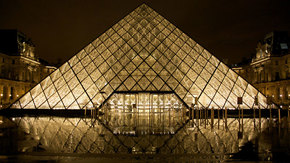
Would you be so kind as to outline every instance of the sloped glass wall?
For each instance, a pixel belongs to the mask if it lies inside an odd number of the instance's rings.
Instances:
[[[12,105],[11,108],[28,109],[83,109],[91,105],[101,105],[114,91],[169,91],[173,92],[183,101],[189,106],[191,106],[193,98],[197,98],[199,107],[232,108],[238,108],[237,97],[243,97],[243,104],[241,108],[249,109],[253,107],[255,97],[259,98],[258,102],[261,108],[266,108],[266,98],[260,92],[227,66],[171,23],[148,6],[143,4],[121,20],[88,45],[32,89]]]

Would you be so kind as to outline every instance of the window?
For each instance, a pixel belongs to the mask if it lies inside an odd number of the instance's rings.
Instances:
[[[256,79],[255,81],[257,84],[259,76],[258,72],[255,72],[255,75]]]
[[[275,74],[276,80],[280,80],[279,72],[276,72]]]
[[[276,95],[277,93],[277,98],[280,99],[281,99],[280,92],[280,88],[277,88]]]
[[[280,43],[280,45],[281,49],[285,50],[288,49],[287,43]]]
[[[10,96],[9,94],[11,101],[13,99],[14,89],[12,86],[10,90]]]
[[[3,89],[3,99],[6,100],[7,98],[8,90],[7,86],[4,86]],[[1,102],[2,104],[2,99]]]

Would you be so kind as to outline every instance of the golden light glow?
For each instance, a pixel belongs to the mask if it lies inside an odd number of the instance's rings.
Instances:
[[[41,109],[82,109],[103,104],[106,99],[115,92],[158,92],[165,91],[174,92],[178,98],[182,100],[189,108],[193,102],[200,107],[229,108],[237,108],[237,97],[243,97],[243,103],[242,107],[246,109],[252,108],[254,104],[254,97],[259,95],[259,104],[261,108],[266,108],[266,97],[222,62],[160,15],[146,5],[142,5],[127,16],[88,45],[32,89],[15,103],[12,107],[28,109],[34,108]],[[193,99],[197,96],[197,103]]]

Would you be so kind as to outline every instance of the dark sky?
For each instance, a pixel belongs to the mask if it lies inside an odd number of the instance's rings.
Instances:
[[[18,29],[30,37],[36,46],[36,52],[42,58],[50,62],[56,62],[59,58],[63,62],[67,60],[92,41],[144,2],[208,50],[214,55],[221,59],[228,58],[230,63],[240,62],[243,57],[248,57],[255,52],[256,45],[258,40],[262,39],[264,35],[274,30],[290,31],[290,4],[289,0],[188,0],[161,1],[153,0],[148,1],[128,0],[106,0],[104,1],[98,0],[0,0],[0,29]]]

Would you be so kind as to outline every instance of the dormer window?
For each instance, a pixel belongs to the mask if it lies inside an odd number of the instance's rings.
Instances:
[[[281,49],[286,50],[288,49],[287,43],[280,43],[280,45]]]

